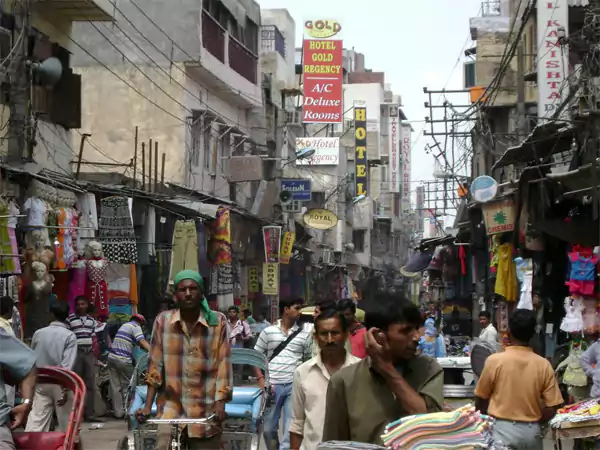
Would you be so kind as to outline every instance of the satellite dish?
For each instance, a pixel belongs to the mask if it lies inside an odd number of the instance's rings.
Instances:
[[[293,195],[291,191],[287,190],[284,190],[279,193],[279,200],[281,205],[287,205],[292,203],[293,199]]]
[[[58,58],[54,57],[50,57],[42,62],[35,62],[31,64],[32,71],[40,82],[40,84],[46,87],[53,87],[59,81],[62,76],[63,70],[62,64]]]

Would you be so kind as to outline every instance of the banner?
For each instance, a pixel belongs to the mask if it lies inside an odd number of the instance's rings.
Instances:
[[[361,195],[368,196],[368,172],[367,149],[367,132],[366,107],[360,107],[354,106],[354,113],[355,145],[355,195],[357,196]]]
[[[389,151],[389,174],[390,192],[395,193],[400,193],[401,188],[400,173],[400,162],[401,158],[400,153],[400,134],[399,109],[397,105],[389,105],[389,123],[388,127]]]
[[[567,98],[569,85],[567,78],[570,72],[568,60],[569,54],[569,48],[562,49],[558,41],[559,28],[564,28],[567,39],[569,35],[569,9],[568,0],[547,0],[537,5],[538,63],[537,61],[538,114],[541,118],[550,118],[561,103],[563,99]],[[568,108],[563,108],[563,114],[568,113]]]
[[[259,292],[259,271],[257,266],[249,266],[248,269],[248,294],[255,294]]]
[[[302,137],[300,138],[296,138],[296,153],[309,147],[314,149],[315,153],[312,157],[298,160],[296,160],[296,165],[327,165],[334,166],[339,164],[340,146],[340,137]]]
[[[343,44],[340,38],[341,25],[333,20],[307,20],[304,24],[304,37],[302,50],[303,58],[303,78],[302,82],[304,94],[302,111],[303,117],[302,123],[313,123],[330,124],[343,122]]]
[[[262,290],[264,295],[268,295],[277,296],[279,292],[279,263],[263,263],[263,285]]]
[[[289,264],[293,250],[293,246],[295,239],[295,233],[287,231],[283,234],[282,247],[281,245],[280,264]]]
[[[265,261],[268,263],[275,263],[279,262],[279,258],[281,241],[281,226],[264,226],[262,230],[263,230],[263,237],[265,253]]]
[[[411,172],[412,146],[411,137],[412,129],[410,124],[402,124],[401,128],[402,130],[401,134],[402,138],[402,164],[401,168],[402,178],[402,190],[401,211],[401,215],[405,217],[410,213],[411,207]]]

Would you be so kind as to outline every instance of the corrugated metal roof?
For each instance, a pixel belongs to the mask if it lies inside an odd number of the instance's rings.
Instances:
[[[589,1],[590,0],[568,0],[568,2],[569,6],[576,7],[583,7],[588,5]]]

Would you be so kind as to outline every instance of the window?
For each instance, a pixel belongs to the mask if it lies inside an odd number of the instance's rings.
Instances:
[[[354,251],[358,253],[361,253],[365,251],[365,244],[366,230],[353,230],[352,235],[352,241],[354,245]]]

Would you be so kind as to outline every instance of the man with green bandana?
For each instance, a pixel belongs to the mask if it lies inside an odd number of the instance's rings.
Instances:
[[[191,425],[186,428],[188,449],[220,449],[221,428],[219,423],[225,419],[225,403],[230,400],[233,386],[232,378],[231,351],[227,326],[227,320],[223,314],[210,310],[204,295],[203,279],[199,273],[191,270],[185,270],[176,275],[174,282],[175,288],[174,297],[180,308],[162,312],[155,321],[150,346],[147,375],[148,392],[144,408],[136,412],[141,420],[149,416],[155,397],[158,391],[163,419],[170,419],[183,417],[200,419],[215,414],[218,420],[209,426],[201,425]],[[170,427],[159,427],[157,450],[170,450]]]

